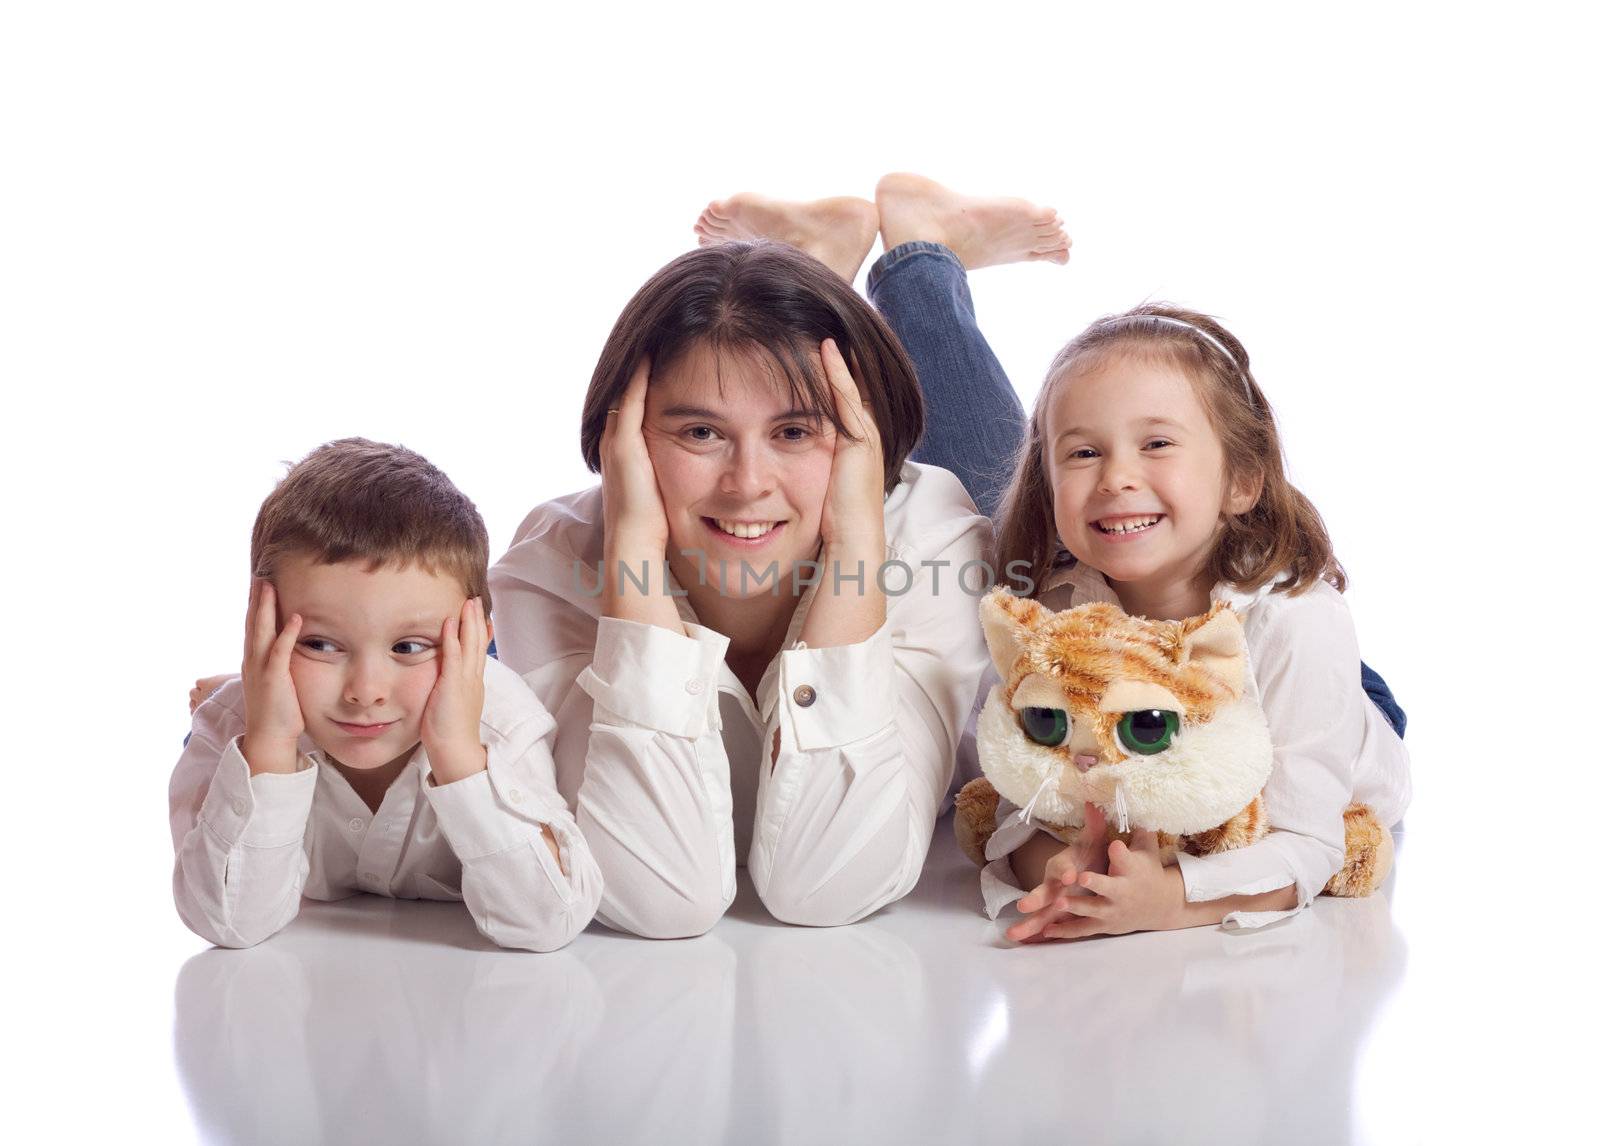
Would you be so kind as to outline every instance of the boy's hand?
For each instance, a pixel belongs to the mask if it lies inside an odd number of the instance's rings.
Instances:
[[[1092,803],[1086,803],[1084,809],[1084,825],[1072,843],[1054,856],[1046,863],[1044,880],[1016,905],[1026,917],[1007,929],[1007,937],[1020,943],[1051,938],[1046,929],[1059,922],[1077,920],[1071,906],[1090,894],[1081,884],[1085,875],[1106,871],[1109,865],[1108,850],[1109,830],[1103,813]]]
[[[437,659],[438,676],[421,719],[421,737],[437,784],[447,784],[485,770],[488,756],[481,740],[480,727],[484,698],[484,674],[488,641],[487,624],[480,598],[466,600],[459,618],[448,619],[444,625]]]
[[[294,773],[298,766],[298,742],[305,726],[288,665],[303,622],[298,614],[289,617],[280,633],[277,627],[277,606],[274,586],[266,579],[253,580],[247,615],[245,647],[242,668],[246,729],[239,746],[252,775],[267,773]]]
[[[1109,845],[1109,874],[1080,873],[1079,884],[1093,894],[1069,900],[1070,917],[1047,925],[1043,930],[1044,938],[1074,938],[1103,934],[1110,935],[1183,926],[1185,894],[1181,871],[1175,866],[1163,867],[1157,837],[1153,832],[1141,830],[1133,832],[1130,846],[1117,839]]]

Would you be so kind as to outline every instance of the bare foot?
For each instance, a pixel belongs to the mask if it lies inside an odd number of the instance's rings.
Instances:
[[[909,241],[934,241],[949,247],[967,269],[1024,261],[1050,261],[1065,265],[1070,255],[1071,242],[1054,210],[1014,198],[986,198],[959,194],[927,178],[912,174],[898,173],[884,176],[877,185],[876,198],[884,251]]]
[[[868,200],[851,197],[837,197],[805,202],[786,202],[747,192],[709,203],[693,227],[702,246],[733,240],[770,239],[788,243],[815,257],[847,281],[853,281],[872,246],[878,231],[877,208]]]

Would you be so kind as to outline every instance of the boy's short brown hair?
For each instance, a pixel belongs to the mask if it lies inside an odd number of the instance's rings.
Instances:
[[[293,467],[262,503],[252,532],[251,565],[255,577],[271,578],[283,558],[304,554],[320,565],[362,560],[372,566],[417,564],[431,573],[455,576],[468,597],[481,597],[486,616],[490,611],[487,530],[474,504],[437,468],[412,449],[348,437],[319,446]]]

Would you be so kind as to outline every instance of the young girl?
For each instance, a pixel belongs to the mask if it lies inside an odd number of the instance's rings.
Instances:
[[[1213,924],[1257,926],[1303,909],[1341,867],[1346,853],[1342,811],[1353,801],[1367,803],[1385,826],[1397,823],[1410,798],[1408,757],[1396,729],[1362,689],[1354,627],[1341,593],[1346,581],[1319,514],[1288,481],[1272,411],[1250,372],[1248,355],[1235,337],[1209,316],[1165,305],[1148,305],[1095,322],[1056,356],[1030,418],[1021,464],[1002,505],[996,568],[1028,572],[1013,583],[1055,611],[1099,600],[1154,619],[1189,618],[1222,599],[1241,612],[1254,679],[1272,734],[1275,764],[1264,794],[1274,831],[1253,846],[1209,856],[1179,855],[1177,866],[1163,868],[1150,832],[1108,844],[1104,821],[1095,812],[1071,848],[1042,831],[1028,837],[1017,809],[1002,804],[985,886],[991,916],[1014,899],[1025,916],[1006,933],[1022,941]]]

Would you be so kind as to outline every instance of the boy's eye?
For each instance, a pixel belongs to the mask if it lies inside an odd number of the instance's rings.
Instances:
[[[1157,449],[1173,445],[1170,439],[1155,439],[1146,444],[1146,449]]]
[[[415,656],[431,651],[432,646],[422,640],[405,640],[394,643],[391,651],[400,656]]]
[[[339,647],[333,642],[325,638],[315,637],[302,637],[298,642],[299,646],[309,652],[326,654],[337,652]]]

